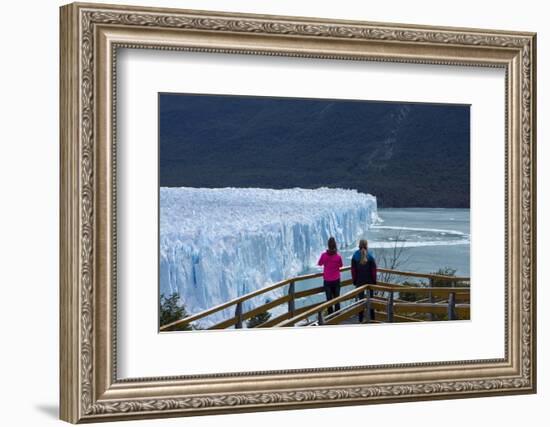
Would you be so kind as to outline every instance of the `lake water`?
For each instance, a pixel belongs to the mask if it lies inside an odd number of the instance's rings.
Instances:
[[[371,247],[374,253],[379,259],[383,258],[384,252],[391,253],[394,247],[402,247],[403,252],[403,263],[398,269],[420,272],[434,272],[441,268],[448,267],[456,270],[456,275],[469,276],[470,272],[470,209],[443,209],[409,208],[407,209],[379,209],[381,223],[373,227],[367,235]]]
[[[392,208],[378,210],[380,221],[369,230],[365,236],[369,242],[369,250],[374,254],[379,268],[388,267],[395,253],[399,252],[397,269],[404,271],[431,273],[443,268],[451,268],[456,270],[456,275],[463,276],[470,276],[470,209],[416,208]],[[338,248],[346,266],[350,265],[352,255],[356,248]],[[297,290],[320,286],[322,282],[319,278],[298,283]],[[301,305],[323,300],[324,296],[319,295],[303,300]],[[304,273],[320,272],[320,268],[313,266]],[[351,275],[347,272],[342,275],[342,279],[348,279]]]

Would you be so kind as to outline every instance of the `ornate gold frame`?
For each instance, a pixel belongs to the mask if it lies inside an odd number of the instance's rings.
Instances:
[[[360,22],[89,4],[73,4],[61,7],[61,30],[60,133],[61,137],[60,300],[60,351],[61,419],[74,423],[84,422],[298,408],[527,393],[536,391],[535,282],[536,278],[535,95],[535,34],[531,33]],[[118,380],[116,374],[116,222],[115,149],[116,55],[118,47],[143,48],[378,61],[502,67],[506,70],[506,197],[506,248],[511,256],[506,268],[506,332],[504,359],[451,362],[226,374],[185,377]]]

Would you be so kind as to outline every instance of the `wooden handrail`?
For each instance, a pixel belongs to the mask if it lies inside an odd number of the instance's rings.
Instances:
[[[313,308],[292,318],[279,323],[274,326],[287,326],[292,325],[299,321],[304,319],[324,309],[334,305],[339,302],[342,302],[356,296],[367,289],[369,285],[364,285],[356,288],[356,289],[339,296],[319,305],[319,306]]]
[[[432,273],[420,273],[397,270],[390,269],[384,268],[377,268],[377,272],[389,273],[394,275],[416,277],[432,279],[447,281],[470,281],[470,277],[462,276],[451,276],[443,275]],[[319,272],[295,277],[289,280],[296,282],[299,281],[308,280],[314,278],[322,277],[323,273]],[[347,266],[339,268],[341,272],[345,272],[351,270],[351,266]]]
[[[330,300],[294,317],[274,325],[282,327],[292,325],[339,302],[342,302],[355,296],[366,290],[370,289],[380,291],[392,292],[396,292],[427,293],[433,296],[444,296],[469,295],[470,289],[466,287],[461,288],[443,287],[421,287],[403,286],[387,283],[379,285],[369,284],[358,287],[356,289],[341,296]],[[413,311],[414,307],[420,312],[440,313],[447,311],[447,306],[433,303],[425,303],[393,302],[393,297],[392,300],[391,305],[400,311]],[[456,304],[456,311],[462,313],[469,312],[469,304]]]
[[[421,287],[407,286],[388,284],[378,284],[376,285],[369,285],[369,288],[378,291],[390,291],[403,293],[405,292],[409,293],[432,294],[432,296],[448,296],[448,294],[453,293],[460,295],[465,295],[470,293],[470,288],[466,287]]]
[[[359,313],[365,309],[364,305],[364,301],[358,301],[345,308],[342,309],[334,315],[328,317],[325,321],[325,325],[335,325],[339,324],[343,321]],[[421,322],[422,320],[417,318],[394,314],[394,320],[405,322]],[[380,303],[372,305],[374,307],[385,308],[385,303]],[[378,313],[387,316],[387,313],[383,311],[379,311]]]
[[[445,281],[459,282],[464,281],[470,281],[470,277],[458,276],[450,276],[428,273],[419,273],[403,271],[382,268],[378,268],[377,271],[379,272],[390,273],[394,275],[405,276],[417,277],[424,278],[433,279]]]
[[[301,291],[299,291],[295,292],[295,299],[303,298],[325,292],[324,287],[320,287],[312,288]],[[348,280],[341,281],[340,288],[342,288],[347,287],[352,285],[352,279]]]
[[[291,283],[322,277],[323,272],[315,273],[298,276],[283,280],[263,288],[251,292],[203,311],[161,326],[159,331],[164,331],[169,330],[180,325],[184,325],[208,316],[217,312],[265,293],[269,292],[287,285]],[[419,273],[380,268],[379,267],[378,272],[388,273],[396,275],[425,278],[455,282],[459,282],[470,281],[469,277],[448,276],[425,273]],[[400,288],[398,291],[416,293],[428,292],[430,288],[439,295],[446,292],[447,288],[432,288],[410,287],[404,287],[404,285],[380,283],[380,286],[390,286],[394,288]],[[322,288],[313,288],[316,290],[308,290],[296,292],[294,298],[296,299],[322,292]],[[348,286],[352,283],[352,279],[346,279],[341,282],[341,287]],[[339,268],[342,273],[351,270],[351,266]],[[463,289],[468,288],[448,288],[458,293]],[[229,319],[219,323],[232,325]],[[376,290],[388,291],[393,289],[378,289]],[[254,310],[261,309],[261,306]]]
[[[261,324],[256,327],[260,328],[266,328],[271,327],[281,322],[282,321],[292,317],[289,312],[286,312],[274,318],[272,318]],[[296,309],[295,311],[295,315],[303,312],[321,304],[320,302],[301,307]]]
[[[244,313],[243,312],[241,316],[242,320],[247,320],[253,317],[279,305],[283,304],[289,301],[290,297],[287,295],[279,298]],[[235,324],[237,320],[235,317],[225,320],[210,327],[207,329],[224,329]]]
[[[273,290],[286,285],[290,283],[293,279],[287,279],[282,281],[246,294],[234,299],[218,305],[211,308],[195,314],[162,326],[160,330],[165,330],[183,323],[188,323],[199,319],[207,316],[216,312],[232,306],[238,303],[262,294],[269,291]]]
[[[394,303],[394,311],[402,313],[410,313],[414,312],[419,313],[436,313],[443,314],[447,313],[448,309],[447,304],[429,303]],[[465,314],[469,313],[470,308],[470,304],[456,304],[455,309],[458,313]]]

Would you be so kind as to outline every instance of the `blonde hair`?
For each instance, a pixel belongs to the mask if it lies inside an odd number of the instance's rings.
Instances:
[[[363,264],[367,263],[368,259],[368,241],[365,239],[361,239],[359,243],[359,247],[361,254],[360,261],[358,263]]]

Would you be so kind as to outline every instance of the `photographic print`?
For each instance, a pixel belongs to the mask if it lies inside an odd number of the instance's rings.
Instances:
[[[309,99],[226,95],[160,93],[159,98],[159,323],[161,331],[350,325],[396,322],[467,320],[470,315],[470,105],[462,105],[330,99]]]
[[[205,415],[535,393],[537,389],[536,284],[536,34],[532,32],[385,23],[188,10],[74,3],[60,9],[60,360],[60,419],[74,423]],[[250,357],[251,349],[261,349],[267,357]],[[219,348],[231,349],[218,358]]]

